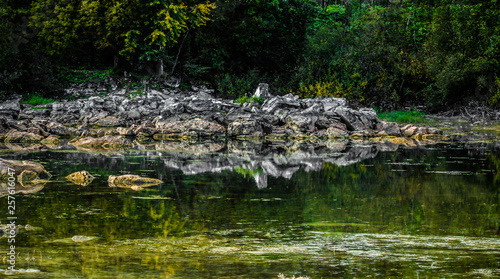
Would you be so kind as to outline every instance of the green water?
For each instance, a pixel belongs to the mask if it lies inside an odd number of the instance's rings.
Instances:
[[[16,148],[2,145],[0,152],[2,159],[39,161],[53,176],[49,182],[37,186],[33,193],[16,195],[17,224],[29,225],[28,230],[21,228],[16,236],[17,272],[9,278],[280,278],[305,277],[316,278],[500,278],[499,198],[500,180],[500,145],[495,142],[474,142],[461,140],[404,146],[390,143],[350,142],[333,142],[328,144],[236,142],[222,143],[171,143],[140,145],[128,150],[78,150],[70,146]],[[139,191],[108,187],[107,176],[128,173],[160,179],[164,184]],[[89,186],[74,185],[64,178],[67,174],[85,169],[96,177]],[[0,254],[6,256],[8,245],[5,237],[0,239]],[[73,236],[93,237],[91,241],[75,242]],[[0,197],[0,208],[7,208],[7,196]],[[0,213],[0,222],[7,223],[6,214]],[[9,263],[3,262],[0,268],[7,269]]]

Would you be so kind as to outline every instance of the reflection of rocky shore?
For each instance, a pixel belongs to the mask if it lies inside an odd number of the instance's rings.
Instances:
[[[59,153],[63,160],[80,162],[114,172],[132,168],[132,161],[130,156],[144,158],[134,162],[134,169],[149,169],[153,167],[157,170],[178,170],[187,175],[194,175],[204,173],[219,173],[225,171],[233,171],[252,176],[259,188],[267,188],[269,176],[290,179],[295,173],[301,169],[307,172],[321,170],[325,161],[342,167],[376,157],[381,152],[395,151],[401,148],[414,149],[424,149],[429,145],[433,145],[439,143],[427,140],[421,142],[415,139],[394,137],[384,139],[358,140],[345,140],[321,142],[312,142],[284,141],[279,142],[261,141],[234,141],[222,142],[200,141],[171,141],[153,142],[149,144],[134,142],[131,148],[111,153],[98,148],[94,149],[90,147],[80,151],[69,145],[55,147],[59,150],[66,149],[71,151]],[[489,146],[483,150],[500,149],[500,143],[496,142],[480,144]],[[13,153],[12,157],[19,156],[19,153]]]
[[[266,188],[268,184],[268,177],[282,177],[290,180],[294,174],[301,169],[307,172],[321,170],[325,161],[340,166],[344,166],[357,163],[367,159],[375,158],[379,152],[396,151],[400,148],[412,148],[425,149],[426,145],[438,143],[430,141],[421,142],[413,139],[401,138],[392,138],[384,141],[335,141],[316,144],[312,143],[286,142],[280,143],[258,142],[229,142],[226,146],[207,144],[201,144],[191,148],[200,151],[203,145],[207,153],[199,155],[194,155],[188,152],[176,152],[168,149],[159,153],[165,167],[181,171],[185,174],[211,173],[244,169],[253,176],[258,188]],[[218,148],[224,152],[213,153]],[[154,156],[154,151],[147,155]],[[158,151],[160,146],[156,146]]]
[[[373,158],[378,154],[379,148],[374,144],[351,144],[347,142],[337,142],[333,145],[316,145],[296,143],[288,146],[286,144],[280,145],[268,145],[258,142],[253,144],[246,142],[240,145],[233,143],[229,145],[226,153],[219,154],[215,156],[211,154],[200,155],[195,158],[187,154],[181,154],[163,159],[164,165],[169,168],[180,170],[184,173],[193,175],[203,173],[219,172],[223,171],[241,169],[245,170],[252,175],[256,183],[259,188],[267,188],[268,176],[291,179],[294,174],[301,169],[307,172],[312,171],[318,171],[322,169],[324,162],[330,162],[342,166],[359,162],[366,159]]]

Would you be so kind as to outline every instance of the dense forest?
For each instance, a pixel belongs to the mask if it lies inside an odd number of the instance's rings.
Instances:
[[[200,83],[216,89],[217,94],[233,98],[253,91],[259,82],[268,82],[275,94],[295,93],[303,97],[328,96],[345,97],[363,104],[385,108],[413,105],[424,105],[429,108],[442,109],[452,105],[485,104],[495,107],[500,104],[500,2],[495,0],[240,0],[74,0],[0,0],[0,95],[7,96],[13,93],[56,97],[76,73],[88,73],[87,77],[118,77],[130,72],[136,78],[160,81],[170,76],[181,77],[184,83]]]

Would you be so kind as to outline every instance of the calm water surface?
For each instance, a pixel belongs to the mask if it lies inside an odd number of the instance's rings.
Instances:
[[[170,142],[136,146],[128,150],[78,150],[71,146],[37,147],[0,146],[0,158],[41,162],[53,176],[50,180],[16,196],[17,223],[23,225],[16,237],[17,269],[23,269],[9,278],[271,278],[300,276],[312,278],[500,278],[500,217],[499,200],[500,178],[500,145],[494,141],[490,142],[460,140],[456,141],[399,145],[388,142],[333,142],[326,144],[251,142],[205,143],[189,143]],[[129,173],[161,179],[163,184],[138,190],[108,187],[107,176]],[[85,169],[96,177],[90,185],[80,187],[66,180],[65,175]],[[0,239],[0,252],[5,256],[8,246],[6,237]],[[4,189],[0,199],[0,208],[8,208]],[[88,236],[93,240],[79,242],[73,236]],[[0,219],[3,224],[7,223],[6,213]],[[4,262],[1,268],[5,270],[9,265]]]

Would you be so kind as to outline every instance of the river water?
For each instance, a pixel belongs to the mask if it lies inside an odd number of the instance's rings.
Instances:
[[[472,139],[459,137],[444,141],[335,141],[326,143],[288,142],[162,142],[139,144],[130,149],[77,149],[70,145],[48,146],[0,146],[0,158],[12,160],[28,160],[41,163],[53,175],[49,181],[34,186],[16,195],[17,224],[22,225],[16,236],[16,272],[9,278],[294,278],[464,278],[500,278],[500,217],[499,200],[500,178],[500,146],[495,139]],[[163,180],[161,185],[136,190],[108,186],[108,175],[134,174]],[[88,186],[75,185],[64,178],[67,174],[83,170],[88,171],[96,177]],[[0,208],[8,208],[5,186],[0,194]],[[0,251],[4,256],[8,251],[7,237],[0,238]],[[0,221],[8,224],[7,214],[1,214]],[[8,266],[4,259],[1,272],[2,276]]]

